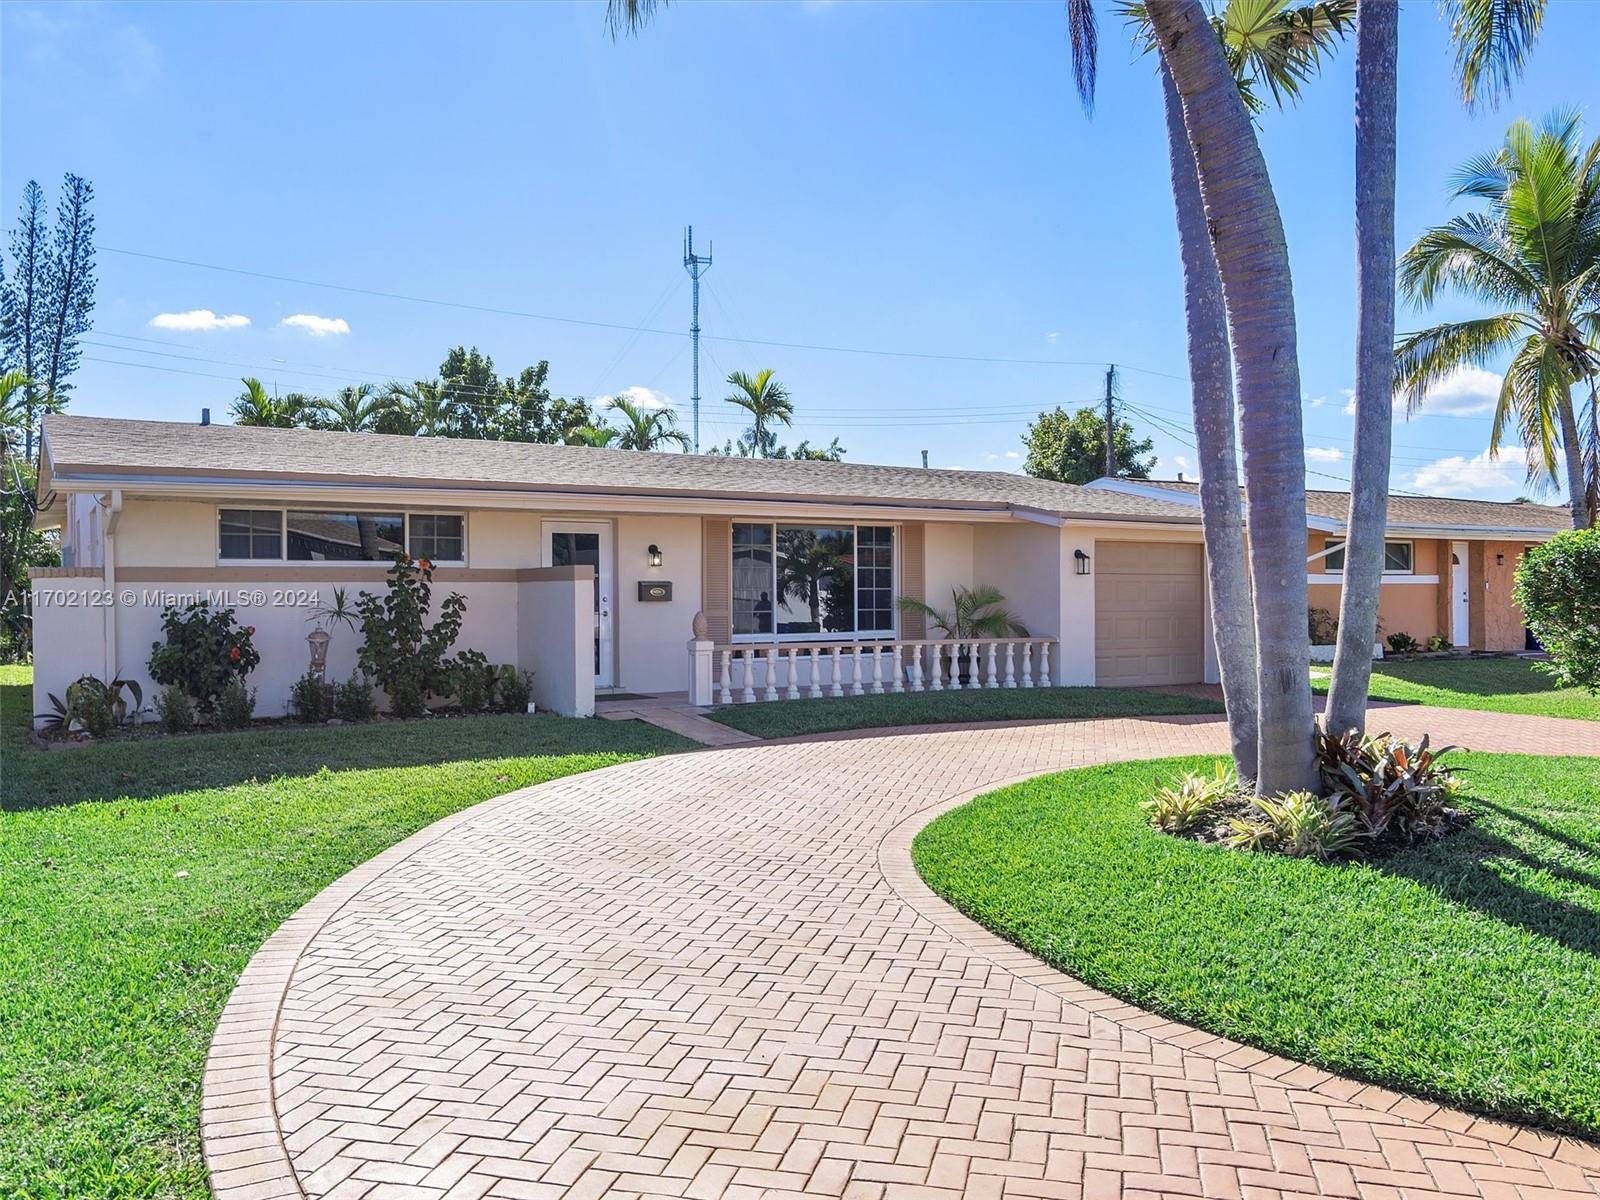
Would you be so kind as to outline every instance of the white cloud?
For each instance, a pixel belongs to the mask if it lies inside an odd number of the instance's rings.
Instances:
[[[345,335],[350,333],[350,326],[345,319],[337,317],[329,317],[311,314],[295,314],[283,319],[279,324],[284,327],[299,329],[314,337],[323,337],[333,335]]]
[[[147,322],[151,327],[165,330],[187,332],[206,332],[244,328],[251,324],[250,318],[241,314],[220,315],[208,309],[195,309],[182,312],[158,313]]]
[[[1341,389],[1341,393],[1345,398],[1346,402],[1341,410],[1344,416],[1354,416],[1356,409],[1354,389],[1347,388]]]
[[[641,409],[648,410],[668,409],[672,407],[671,398],[664,393],[639,385],[635,385],[620,390],[613,396],[596,397],[596,405],[602,405],[612,399],[619,397],[625,398]]]
[[[1491,458],[1487,449],[1470,458],[1462,455],[1447,456],[1417,469],[1407,485],[1409,490],[1437,496],[1467,496],[1489,493],[1517,494],[1525,490],[1527,453],[1521,446],[1503,446],[1498,458]]]
[[[1014,450],[1005,452],[1003,457],[1010,460],[1016,460],[1021,458],[1020,452]]]
[[[1465,365],[1451,372],[1425,394],[1419,415],[1477,416],[1486,415],[1494,411],[1502,385],[1502,376],[1474,365]]]
[[[1327,397],[1323,396],[1312,397],[1308,396],[1303,396],[1303,403],[1308,407],[1314,409],[1322,407],[1326,402]]]
[[[1308,460],[1327,463],[1335,463],[1343,460],[1345,456],[1341,449],[1334,447],[1307,447],[1304,454]]]
[[[1048,343],[1053,345],[1058,343],[1061,336],[1059,332],[1053,331],[1045,334],[1045,339]]]

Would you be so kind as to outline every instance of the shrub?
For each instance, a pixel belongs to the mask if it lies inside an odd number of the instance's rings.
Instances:
[[[159,684],[181,686],[202,715],[214,713],[220,695],[230,681],[243,679],[260,663],[260,656],[251,643],[255,627],[238,627],[232,607],[213,612],[205,601],[188,605],[183,611],[169,605],[161,614],[166,643],[153,643],[148,666],[153,679]]]
[[[1308,792],[1289,792],[1277,797],[1255,797],[1251,803],[1256,817],[1236,818],[1230,821],[1229,845],[1252,850],[1273,850],[1291,857],[1308,857],[1324,861],[1354,846],[1363,835],[1355,816],[1339,809],[1333,801]]]
[[[297,720],[308,723],[319,723],[327,719],[329,712],[327,689],[322,678],[308,670],[291,685],[289,700],[290,710]]]
[[[1454,649],[1453,643],[1441,634],[1435,634],[1428,637],[1425,644],[1428,652],[1440,652]]]
[[[533,675],[532,671],[518,671],[512,664],[503,664],[497,669],[498,676],[496,684],[496,708],[503,713],[526,713],[528,704],[532,697]]]
[[[218,724],[225,729],[235,730],[247,728],[252,721],[256,703],[256,692],[250,689],[239,679],[233,679],[225,685],[219,697],[217,712]]]
[[[1600,527],[1559,533],[1547,542],[1527,549],[1516,571],[1513,595],[1534,635],[1551,657],[1551,662],[1538,664],[1563,686],[1587,688],[1591,692],[1600,691]]]
[[[459,653],[449,665],[450,690],[456,697],[462,711],[468,713],[480,713],[493,706],[495,689],[499,678],[498,669],[490,664],[482,651],[467,650]]]
[[[1354,730],[1335,735],[1320,728],[1315,742],[1318,771],[1335,804],[1355,817],[1364,835],[1375,839],[1390,836],[1407,843],[1444,832],[1450,815],[1448,804],[1455,791],[1451,769],[1439,761],[1451,748],[1431,751],[1426,735],[1416,747],[1385,733],[1366,738]]]
[[[1338,623],[1337,615],[1325,608],[1313,607],[1308,610],[1308,632],[1312,645],[1332,645],[1337,643]]]
[[[1402,632],[1397,632],[1388,636],[1386,640],[1391,650],[1399,654],[1407,654],[1414,653],[1421,649],[1421,645],[1412,635]]]
[[[370,720],[376,712],[372,685],[353,671],[348,680],[335,686],[334,709],[339,719],[348,722],[364,722]]]
[[[190,730],[195,725],[195,706],[189,694],[180,684],[170,683],[159,689],[154,702],[161,728],[168,733],[180,733]]]
[[[421,716],[425,711],[428,694],[446,694],[450,691],[449,666],[445,657],[460,631],[467,601],[458,593],[452,593],[442,602],[438,619],[429,627],[433,565],[425,559],[415,560],[404,554],[396,557],[387,577],[387,591],[382,597],[364,592],[355,604],[364,639],[357,656],[363,671],[381,685],[396,716]]]
[[[1238,791],[1238,782],[1232,771],[1219,763],[1213,777],[1187,773],[1176,787],[1162,787],[1152,799],[1144,802],[1139,806],[1150,815],[1151,824],[1157,829],[1169,833],[1185,833],[1214,810],[1218,803]]]
[[[142,687],[134,680],[117,679],[108,684],[92,675],[83,675],[65,689],[65,700],[53,693],[47,693],[52,706],[51,711],[35,714],[48,731],[68,732],[75,723],[94,737],[104,737],[115,726],[126,722],[131,711],[124,692],[131,696],[134,710],[143,704]]]

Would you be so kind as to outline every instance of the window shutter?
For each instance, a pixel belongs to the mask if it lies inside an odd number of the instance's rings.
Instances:
[[[925,524],[920,523],[906,523],[900,527],[900,554],[899,595],[922,601],[926,601]],[[918,640],[927,638],[926,616],[921,613],[901,610],[900,615],[901,637],[910,640]]]
[[[732,558],[731,518],[706,518],[702,525],[702,610],[706,618],[708,639],[720,646],[731,642],[731,576]]]

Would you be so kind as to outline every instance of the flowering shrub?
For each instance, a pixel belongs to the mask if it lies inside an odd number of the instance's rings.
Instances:
[[[378,682],[388,696],[391,710],[397,716],[421,716],[425,711],[429,694],[444,695],[451,691],[450,665],[445,658],[459,633],[467,604],[463,596],[453,592],[442,602],[438,619],[430,626],[432,562],[402,554],[397,556],[387,578],[387,591],[381,596],[362,592],[355,605],[364,639],[357,658],[363,671]]]
[[[162,626],[167,641],[154,643],[148,665],[152,677],[158,684],[179,686],[203,716],[214,715],[221,692],[230,682],[243,679],[260,663],[260,656],[251,642],[256,629],[237,625],[232,607],[213,612],[204,600],[180,610],[169,605],[162,613]]]

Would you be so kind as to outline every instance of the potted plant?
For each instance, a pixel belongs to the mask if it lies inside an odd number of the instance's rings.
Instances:
[[[952,606],[944,611],[912,597],[899,597],[897,604],[901,611],[920,614],[933,626],[943,632],[946,638],[964,643],[974,639],[1017,637],[1029,637],[1028,631],[1005,606],[1005,596],[993,585],[979,585],[971,588],[957,586],[952,589]],[[958,648],[953,668],[962,687],[969,685],[972,672],[972,647],[964,644]]]

